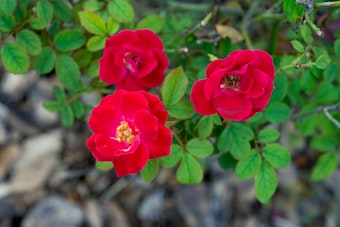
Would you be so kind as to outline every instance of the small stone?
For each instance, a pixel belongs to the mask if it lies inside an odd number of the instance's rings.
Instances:
[[[203,184],[192,186],[188,186],[184,185],[179,188],[176,192],[175,197],[177,208],[182,217],[186,223],[190,227],[194,227],[201,226],[206,216],[207,212],[209,208],[209,204],[207,186]]]
[[[41,186],[45,183],[49,176],[51,171],[59,160],[57,155],[61,152],[62,145],[61,136],[61,130],[55,130],[44,134],[30,137],[23,142],[23,150],[22,154],[18,160],[15,164],[13,169],[13,173],[11,178],[8,182],[0,183],[0,198],[9,195],[13,193],[20,193],[34,190]]]
[[[85,209],[87,224],[88,227],[97,227],[102,226],[104,225],[103,220],[104,219],[103,208],[94,200],[89,200],[85,205]]]
[[[150,221],[156,221],[160,219],[164,213],[165,205],[164,206],[165,198],[165,191],[163,190],[159,190],[155,192],[144,198],[139,208],[138,209],[138,215],[141,220]]]
[[[35,71],[31,71],[24,75],[15,75],[7,72],[5,73],[2,81],[1,82],[0,87],[1,95],[7,96],[7,100],[8,99],[12,101],[16,101],[22,98],[29,89],[31,89],[32,85],[36,83],[36,82],[39,78],[39,76]]]
[[[78,227],[83,226],[85,219],[84,213],[81,208],[77,205],[61,197],[56,196],[45,199],[36,205],[24,218],[22,223],[22,227]]]
[[[126,214],[125,214],[119,206],[112,202],[108,203],[105,206],[106,219],[105,226],[110,227],[129,227],[130,225],[128,223]]]

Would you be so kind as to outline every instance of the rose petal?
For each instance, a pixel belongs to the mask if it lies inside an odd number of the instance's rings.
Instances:
[[[91,152],[94,157],[97,161],[106,161],[106,159],[101,155],[99,151],[97,151],[96,144],[95,142],[97,134],[93,135],[86,140],[86,144],[88,148]]]
[[[112,105],[116,107],[119,107],[121,101],[121,97],[125,92],[126,94],[126,90],[122,89],[116,91],[111,95],[107,95],[104,97],[102,99],[99,104],[100,105]]]
[[[216,91],[220,89],[221,82],[222,78],[226,75],[226,70],[222,69],[218,69],[213,73],[211,75],[208,79],[207,77],[204,87],[204,95],[207,100],[210,100],[216,92]]]
[[[142,83],[141,83],[139,79],[137,79],[133,76],[128,73],[120,82],[116,84],[116,89],[125,89],[129,91],[135,91],[146,90],[149,88]]]
[[[213,61],[207,66],[206,71],[206,76],[207,78],[211,76],[211,74],[215,72],[216,69],[218,69],[217,67],[221,65],[221,64],[226,61],[223,59],[217,59]]]
[[[134,174],[140,172],[145,166],[149,158],[149,150],[147,146],[143,143],[140,143],[138,147],[135,151],[135,152],[129,155],[122,156],[118,159],[114,160],[113,161],[114,168],[118,177],[127,176],[125,175]]]
[[[208,79],[204,79],[196,81],[192,88],[191,94],[190,95],[190,99],[193,104],[195,111],[203,115],[209,115],[217,113],[217,112],[212,103],[211,100],[207,100],[204,94],[204,87],[207,80]]]
[[[154,70],[146,76],[138,80],[145,86],[149,88],[152,87],[156,87],[160,85],[164,80],[164,70]]]
[[[157,139],[158,135],[157,128],[158,130],[158,121],[156,117],[152,115],[149,111],[145,110],[138,110],[135,115],[134,122],[140,133],[141,140],[144,142],[153,141]]]
[[[99,75],[100,79],[106,83],[110,84],[114,84],[117,83],[122,80],[122,79],[125,75],[126,71],[125,68],[121,67],[117,67],[114,63],[115,60],[113,52],[111,54],[109,50],[105,50],[107,51],[104,51],[104,55],[99,61]]]
[[[172,143],[172,131],[163,125],[159,125],[158,128],[158,136],[157,140],[151,143],[148,143],[148,146],[150,150],[150,159],[158,158],[164,156],[166,156],[170,154],[170,147]]]
[[[248,98],[256,98],[264,94],[266,88],[270,79],[268,75],[263,73],[262,71],[255,69],[252,70],[248,72],[249,75],[244,75],[245,77],[248,76],[248,77],[253,76],[251,77],[255,80],[251,89],[245,97]]]
[[[129,45],[134,46],[138,46],[139,42],[139,38],[136,32],[129,30],[123,30],[116,34],[117,35],[112,36],[106,40],[106,42],[105,47],[116,46]]]
[[[240,68],[244,67],[244,65],[251,65],[253,66],[256,62],[256,55],[250,50],[243,50],[241,51],[237,51],[234,55],[234,57],[232,61],[230,67],[229,65],[228,71],[235,71]]]
[[[145,53],[141,55],[140,65],[138,68],[138,72],[136,75],[137,77],[142,78],[148,75],[153,70],[154,70],[157,65],[157,61],[155,57],[151,51],[146,51]]]
[[[252,99],[253,106],[254,110],[256,110],[258,112],[262,111],[266,106],[268,103],[270,99],[273,88],[273,85],[271,84],[267,86],[263,95],[255,99]]]
[[[134,153],[135,151],[138,147],[140,143],[140,138],[136,137],[133,143],[129,144],[124,142],[120,142],[113,138],[114,137],[109,137],[105,135],[101,134],[96,134],[95,142],[96,144],[96,149],[100,154],[106,161],[112,161],[123,156],[125,156]]]
[[[227,119],[229,119],[239,121],[245,120],[247,116],[251,113],[252,109],[252,104],[250,100],[245,98],[241,96],[232,96],[232,97],[224,95],[220,95],[220,96],[214,99],[213,103],[216,109],[221,116]]]
[[[141,47],[146,49],[153,48],[162,50],[163,48],[163,44],[159,37],[152,31],[147,29],[139,29],[141,30],[136,30],[135,32],[137,35],[139,39],[139,44]]]
[[[94,133],[99,133],[104,134],[110,136],[114,136],[116,132],[115,131],[118,126],[122,120],[122,114],[115,106],[107,105],[101,105],[94,108],[88,122],[89,127],[91,128]]]
[[[140,110],[144,109],[147,110],[149,109],[147,100],[143,95],[138,92],[127,92],[122,95],[121,100],[120,106],[119,108],[122,113],[126,119],[130,119],[133,120],[137,111]]]
[[[157,96],[144,91],[141,91],[141,95],[142,93],[146,99],[147,99],[149,108],[150,108],[150,113],[155,116],[157,117],[159,125],[160,124],[165,124],[168,117],[168,111],[165,110],[163,104]]]
[[[273,79],[274,77],[275,72],[275,68],[274,66],[272,57],[266,52],[262,50],[254,50],[255,55],[257,55],[257,68],[267,74]]]

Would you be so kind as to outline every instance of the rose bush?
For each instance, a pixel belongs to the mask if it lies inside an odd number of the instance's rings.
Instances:
[[[272,58],[267,52],[260,50],[239,50],[231,53],[224,59],[213,60],[208,66],[206,70],[206,78],[195,82],[191,92],[190,98],[194,106],[195,111],[203,115],[209,115],[218,113],[224,118],[239,121],[247,120],[257,112],[262,111],[269,102],[273,87],[274,72],[275,70]]]
[[[168,113],[164,108],[158,97],[144,91],[135,91],[117,90],[114,94],[105,96],[93,110],[88,122],[90,127],[94,133],[87,141],[87,145],[90,150],[97,161],[112,161],[117,175],[119,177],[139,172],[147,164],[148,160],[168,155],[170,152],[170,146],[172,142],[172,132],[164,125],[168,117]]]
[[[136,90],[146,90],[150,88],[159,86],[164,81],[164,73],[169,64],[169,60],[163,51],[163,44],[159,37],[150,30],[145,29],[133,31],[123,30],[107,39],[102,57],[99,61],[99,76],[101,80],[109,84],[115,84],[117,89]]]

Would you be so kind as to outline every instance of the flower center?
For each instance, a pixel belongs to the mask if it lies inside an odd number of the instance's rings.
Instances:
[[[222,79],[220,84],[220,88],[235,90],[238,90],[240,83],[240,76],[236,75],[224,75]]]
[[[124,59],[123,60],[124,64],[128,70],[132,72],[133,73],[137,71],[138,67],[138,66],[140,63],[140,62],[137,56],[131,53],[125,53]]]
[[[121,142],[125,142],[131,144],[132,144],[135,138],[135,135],[133,135],[133,130],[129,127],[128,122],[124,121],[123,120],[117,128],[116,131],[117,141]]]

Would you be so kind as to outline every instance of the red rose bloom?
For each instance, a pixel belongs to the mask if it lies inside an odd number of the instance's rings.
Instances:
[[[164,125],[167,119],[168,113],[164,108],[158,97],[143,91],[130,92],[123,90],[117,90],[113,95],[108,95],[102,99],[98,106],[94,108],[90,117],[88,123],[94,134],[85,142],[97,161],[112,161],[117,175],[119,177],[139,172],[147,164],[148,160],[168,155],[170,152],[170,146],[172,142],[172,132]]]
[[[150,88],[159,86],[164,81],[164,73],[169,64],[169,60],[168,59],[163,51],[163,44],[159,37],[150,30],[138,30],[134,31],[128,30],[122,30],[117,34],[112,36],[106,40],[103,56],[99,61],[99,76],[102,81],[109,84],[115,84],[117,89],[136,90],[146,90]]]
[[[194,84],[191,93],[190,98],[194,106],[195,111],[203,115],[209,115],[219,113],[223,118],[239,121],[243,121],[248,119],[256,113],[261,111],[265,108],[269,101],[273,87],[274,72],[275,70],[272,58],[267,52],[260,50],[239,50],[231,53],[224,59],[213,60],[208,66],[206,70],[206,78],[198,81]]]

